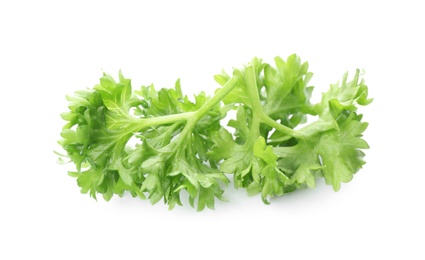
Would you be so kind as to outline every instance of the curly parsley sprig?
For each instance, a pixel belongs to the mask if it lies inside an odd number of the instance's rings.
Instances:
[[[94,88],[76,92],[73,96],[68,96],[69,110],[60,116],[68,123],[62,128],[60,144],[66,152],[66,156],[75,164],[76,170],[68,173],[76,178],[82,193],[88,193],[94,198],[101,193],[106,201],[116,194],[121,197],[126,192],[142,199],[148,199],[154,204],[162,199],[171,209],[176,205],[182,205],[180,195],[182,191],[187,192],[190,204],[200,211],[207,207],[213,209],[215,198],[225,201],[223,186],[229,182],[227,174],[232,174],[235,188],[246,188],[250,195],[260,194],[263,201],[269,204],[269,199],[305,187],[313,188],[317,178],[322,177],[338,191],[342,182],[348,182],[364,163],[362,149],[367,149],[368,145],[361,137],[368,124],[361,121],[363,115],[357,114],[357,105],[368,105],[372,100],[367,98],[368,89],[357,70],[352,81],[347,82],[347,73],[341,83],[333,84],[328,92],[323,93],[321,102],[314,104],[309,103],[313,88],[307,85],[313,74],[308,71],[308,63],[302,63],[298,56],[292,55],[285,61],[279,57],[275,58],[276,68],[257,58],[241,69],[234,69],[231,76],[224,72],[214,77],[221,86],[211,98],[201,91],[192,102],[182,92],[179,80],[173,88],[156,90],[153,85],[144,87],[132,92],[131,82],[120,73],[118,82],[106,73]],[[229,120],[228,127],[235,129],[232,135],[221,123],[231,109],[237,110],[236,118]],[[318,115],[318,120],[305,125],[307,115]],[[130,139],[138,140],[137,145],[132,145]]]

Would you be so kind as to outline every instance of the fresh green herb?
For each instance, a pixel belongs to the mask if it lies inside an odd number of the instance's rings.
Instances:
[[[302,63],[298,56],[290,55],[286,61],[276,56],[274,67],[257,58],[240,70],[235,68],[231,76],[225,73],[214,77],[221,86],[211,98],[203,92],[195,96],[193,101],[183,94],[178,80],[173,88],[156,90],[153,85],[144,86],[133,92],[130,81],[120,73],[118,83],[106,73],[94,88],[76,92],[73,96],[68,96],[69,111],[61,115],[67,123],[63,128],[59,143],[66,152],[66,157],[75,164],[76,170],[68,173],[76,178],[82,193],[88,193],[94,198],[101,193],[106,201],[115,194],[121,196],[128,191],[132,196],[150,200],[154,204],[162,199],[171,209],[176,205],[182,205],[180,193],[186,191],[191,205],[199,210],[214,208],[215,197],[223,201],[223,187],[229,182],[227,174],[231,174],[236,188],[246,188],[249,195],[261,194],[262,201],[269,204],[269,199],[305,187],[313,188],[317,178],[321,177],[337,191],[341,182],[349,182],[357,171],[362,167],[364,154],[360,149],[367,149],[368,145],[361,137],[368,124],[361,121],[362,115],[356,113],[357,105],[368,105],[372,100],[367,98],[368,89],[357,70],[352,80],[348,82],[346,73],[341,83],[333,84],[328,92],[323,93],[321,102],[316,104],[309,103],[313,88],[308,83],[313,74],[308,71],[308,62]],[[230,110],[236,110],[236,118],[230,119],[226,129],[221,123]],[[317,120],[306,125],[307,115],[317,116]]]

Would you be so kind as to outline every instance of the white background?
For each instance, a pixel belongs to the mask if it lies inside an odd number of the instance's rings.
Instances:
[[[131,259],[273,259],[424,259],[425,229],[425,191],[423,110],[425,45],[424,36],[424,8],[416,1],[216,1],[207,1],[141,1],[0,1],[0,116],[1,177],[0,182],[0,259]],[[120,68],[128,78],[132,78],[134,87],[155,83],[157,87],[171,87],[177,78],[181,78],[183,88],[188,94],[204,90],[210,93],[218,86],[212,77],[223,68],[228,70],[248,62],[256,55],[271,63],[275,55],[286,57],[294,52],[309,62],[311,71],[315,74],[311,83],[316,86],[315,99],[347,70],[353,73],[356,68],[364,69],[366,81],[375,100],[370,106],[361,109],[370,125],[364,136],[372,148],[366,151],[367,165],[337,193],[321,182],[315,190],[305,190],[274,200],[268,207],[257,197],[248,197],[243,190],[233,191],[231,185],[227,190],[228,203],[217,202],[215,211],[208,210],[198,213],[187,205],[170,211],[160,203],[152,207],[148,202],[128,197],[112,199],[109,203],[80,194],[75,180],[67,175],[67,167],[58,165],[53,150],[59,150],[57,143],[63,122],[58,114],[67,110],[65,95],[97,84],[103,70],[116,76]]]

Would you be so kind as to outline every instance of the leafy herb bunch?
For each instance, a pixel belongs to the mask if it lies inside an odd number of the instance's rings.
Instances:
[[[127,192],[142,199],[148,198],[153,205],[162,199],[171,209],[176,205],[181,205],[181,191],[187,192],[190,204],[200,211],[207,207],[213,209],[215,198],[223,200],[223,188],[232,177],[235,188],[245,188],[249,195],[260,194],[264,203],[269,203],[270,198],[307,187],[313,188],[317,178],[322,178],[338,192],[341,182],[349,182],[364,163],[362,149],[367,149],[368,145],[361,137],[368,125],[357,112],[357,105],[368,105],[373,100],[367,98],[368,89],[357,70],[352,80],[347,82],[347,72],[340,83],[332,84],[319,103],[313,104],[309,101],[313,90],[308,84],[313,74],[308,71],[308,64],[294,54],[288,57],[286,61],[279,57],[275,57],[275,66],[265,63],[261,59],[255,58],[243,68],[234,69],[231,75],[224,73],[215,76],[215,80],[221,85],[211,97],[202,92],[195,96],[193,102],[183,93],[178,79],[174,88],[156,90],[152,84],[133,91],[129,80],[120,73],[118,81],[106,73],[92,89],[78,91],[72,96],[68,96],[69,111],[61,114],[66,123],[62,130],[60,144],[66,152],[66,157],[75,164],[76,170],[68,173],[76,178],[82,193],[88,193],[95,199],[99,193],[108,201],[115,194],[122,196]],[[230,110],[236,110],[235,118],[227,120],[226,116]],[[318,116],[315,121],[305,124],[308,115]],[[226,129],[221,122],[225,119],[229,123]]]

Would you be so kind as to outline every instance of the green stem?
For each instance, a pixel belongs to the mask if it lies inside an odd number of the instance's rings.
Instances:
[[[262,114],[261,117],[261,121],[266,124],[270,126],[283,133],[296,138],[301,139],[299,138],[303,139],[304,137],[304,136],[293,129],[292,129],[281,124],[280,124],[265,114]]]
[[[207,113],[215,106],[235,87],[237,82],[237,78],[233,77],[210,99],[200,108],[191,115],[187,120],[187,122],[180,136],[184,136],[187,134],[192,132],[197,122]]]
[[[235,87],[238,80],[237,78],[233,77],[209,100],[200,108],[195,112],[194,117],[197,122],[201,117],[207,113],[225,97],[231,90]]]
[[[122,134],[122,136],[125,136],[132,133],[139,131],[146,128],[154,126],[159,125],[169,124],[177,122],[186,121],[193,116],[195,112],[187,112],[185,113],[175,114],[163,116],[156,117],[142,118],[135,118],[129,122],[129,126],[127,127],[126,128]]]
[[[169,124],[181,121],[184,121],[189,119],[194,116],[195,112],[187,112],[185,113],[175,114],[163,116],[148,118],[144,118],[138,119],[138,124],[140,128],[144,128],[159,125]]]
[[[237,78],[231,78],[217,93],[200,108],[196,111],[192,112],[188,112],[163,116],[156,117],[142,118],[137,118],[132,122],[133,126],[128,128],[130,130],[127,133],[158,125],[169,124],[182,121],[193,121],[193,123],[187,124],[193,127],[196,122],[216,105],[235,87],[237,82]]]
[[[251,99],[253,114],[258,114],[263,112],[258,92],[257,82],[255,68],[251,65],[245,69],[245,78],[247,86],[247,90],[249,95]]]
[[[255,126],[258,130],[254,129],[250,130],[258,134],[255,136],[259,136],[259,125],[260,122],[264,123],[270,126],[283,133],[296,138],[303,138],[303,135],[299,134],[294,130],[281,124],[280,124],[271,118],[266,114],[264,112],[262,108],[259,96],[256,77],[255,69],[253,65],[247,67],[245,71],[245,75],[247,86],[248,93],[251,99],[253,114],[253,121],[252,128],[254,128],[254,122]]]
[[[191,112],[187,119],[187,122],[179,136],[177,142],[181,143],[186,141],[190,141],[190,139],[186,139],[187,135],[190,135],[193,131],[193,129],[198,121],[215,106],[235,87],[237,82],[237,78],[231,78],[218,92],[199,109],[195,112]],[[183,152],[185,150],[181,149],[179,151]],[[188,113],[183,113],[186,114]]]
[[[255,140],[259,135],[260,137],[260,129],[261,117],[262,109],[259,97],[257,83],[255,70],[254,66],[250,66],[245,69],[245,78],[247,86],[248,95],[250,96],[252,109],[252,116],[253,116],[252,120],[251,128],[250,130],[252,134],[252,138]]]

